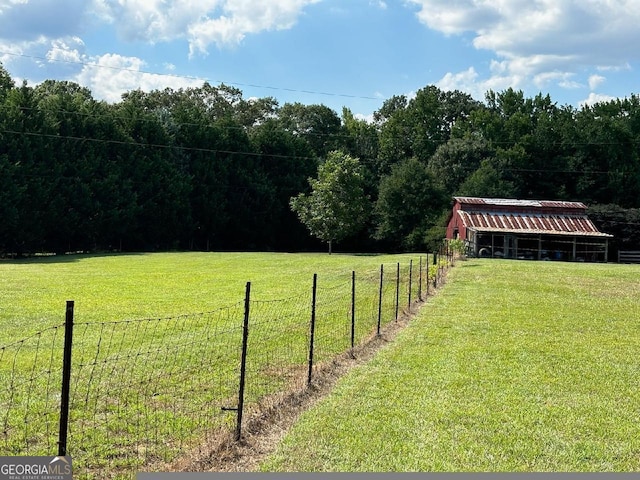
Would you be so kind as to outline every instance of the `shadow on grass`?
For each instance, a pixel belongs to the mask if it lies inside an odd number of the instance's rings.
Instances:
[[[139,256],[151,254],[153,252],[99,252],[93,253],[77,252],[63,254],[47,253],[35,254],[26,256],[12,257],[0,257],[0,264],[43,264],[66,263],[76,262],[90,258],[108,257],[115,256],[121,257],[130,256]]]

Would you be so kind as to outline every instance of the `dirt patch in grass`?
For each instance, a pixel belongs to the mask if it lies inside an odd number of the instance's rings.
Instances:
[[[423,301],[414,303],[410,312],[404,312],[397,321],[393,321],[382,330],[380,336],[373,336],[359,347],[323,365],[314,366],[311,386],[306,386],[306,378],[298,380],[286,392],[266,399],[246,413],[243,422],[241,441],[235,441],[233,432],[225,432],[217,436],[205,445],[198,448],[198,452],[209,452],[205,455],[199,454],[186,455],[178,462],[168,467],[172,471],[201,472],[249,472],[256,471],[263,460],[274,451],[291,426],[296,422],[301,413],[309,409],[317,402],[330,393],[338,380],[355,367],[368,361],[383,346],[393,341],[399,331],[405,328],[416,314],[426,304],[426,297]],[[432,288],[430,296],[435,293]],[[444,283],[442,278],[439,287]]]

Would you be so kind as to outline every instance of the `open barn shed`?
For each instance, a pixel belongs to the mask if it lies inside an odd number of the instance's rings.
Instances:
[[[612,235],[600,232],[586,214],[587,207],[581,202],[465,197],[454,197],[454,203],[447,228],[447,239],[462,239],[465,243],[468,255],[480,257],[599,262],[606,262],[608,254],[608,242]]]

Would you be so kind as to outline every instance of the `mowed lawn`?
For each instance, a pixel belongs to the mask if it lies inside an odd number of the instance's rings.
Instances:
[[[64,322],[66,300],[75,300],[76,321],[87,322],[166,317],[212,311],[244,301],[246,282],[252,282],[252,299],[269,300],[292,297],[311,290],[313,273],[318,273],[319,288],[338,282],[349,284],[352,269],[359,275],[376,274],[383,263],[389,270],[399,261],[404,269],[410,258],[417,262],[420,255],[359,255],[315,253],[303,254],[275,253],[224,253],[179,252],[165,253],[98,255],[76,255],[32,258],[21,261],[0,260],[0,346],[33,334],[38,331]]]
[[[408,328],[366,365],[357,368],[339,382],[334,392],[312,409],[304,413],[273,454],[259,467],[264,471],[367,471],[640,471],[640,266],[629,265],[485,260],[460,261],[449,274],[448,283],[421,311]]]

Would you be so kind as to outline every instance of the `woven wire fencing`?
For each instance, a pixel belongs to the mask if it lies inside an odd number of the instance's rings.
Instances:
[[[57,325],[22,340],[0,348],[0,455],[71,455],[76,478],[133,478],[136,471],[162,471],[185,457],[196,459],[204,457],[219,438],[241,438],[243,422],[253,413],[276,407],[283,394],[308,387],[321,367],[381,334],[387,326],[425,299],[449,264],[449,256],[441,256],[437,263],[423,257],[407,264],[383,264],[378,271],[354,272],[326,279],[317,275],[296,294],[284,299],[264,300],[251,298],[249,283],[244,301],[212,312],[173,317],[103,322],[83,322],[81,318],[69,318],[69,304],[65,324]]]
[[[59,427],[60,395],[62,372],[62,359],[64,336],[64,324],[52,327],[0,348],[0,451],[2,455],[46,455],[57,451],[57,446]]]

